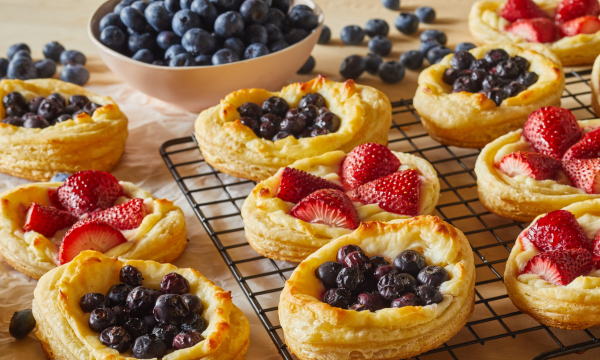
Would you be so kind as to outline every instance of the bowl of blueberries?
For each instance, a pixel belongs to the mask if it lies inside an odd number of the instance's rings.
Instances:
[[[259,88],[277,90],[306,63],[320,35],[324,18],[321,9],[311,0],[153,0],[109,0],[102,4],[91,16],[88,26],[88,33],[103,60],[109,68],[134,88],[151,96],[189,111],[199,111],[216,104],[228,93],[245,88]]]

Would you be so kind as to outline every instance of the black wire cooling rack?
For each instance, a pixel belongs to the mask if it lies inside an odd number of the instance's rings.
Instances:
[[[393,123],[389,136],[389,146],[392,150],[415,154],[428,160],[438,171],[442,195],[435,214],[463,231],[470,241],[475,257],[477,276],[475,289],[476,299],[474,315],[463,329],[443,346],[421,355],[415,359],[462,359],[500,358],[481,353],[510,356],[520,359],[531,358],[535,360],[548,359],[586,351],[600,346],[600,328],[574,331],[569,331],[546,327],[518,311],[508,298],[503,282],[504,266],[516,237],[526,225],[490,214],[479,202],[476,189],[476,179],[473,169],[479,150],[450,147],[439,144],[427,135],[412,105],[412,99],[393,102]],[[255,182],[236,178],[218,172],[205,162],[194,136],[170,140],[161,146],[160,152],[166,164],[251,304],[282,357],[287,360],[296,359],[286,347],[277,312],[279,296],[285,282],[297,264],[267,259],[254,252],[245,239],[240,209],[244,200],[254,186]],[[566,87],[561,106],[569,108],[580,119],[596,117],[590,107],[591,99],[589,81],[591,70],[566,73]],[[516,336],[523,337],[522,342],[531,345],[511,352]],[[600,358],[600,350],[586,353],[591,358]]]

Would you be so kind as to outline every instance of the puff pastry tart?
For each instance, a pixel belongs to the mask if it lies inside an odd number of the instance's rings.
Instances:
[[[600,93],[600,55],[594,63],[590,80],[590,85],[592,92],[592,107],[596,115],[600,117],[600,103],[599,99]]]
[[[600,197],[600,178],[596,178],[600,163],[600,120],[576,121],[572,113],[566,109],[549,107],[540,109],[530,115],[523,130],[513,131],[488,144],[479,155],[475,167],[480,202],[491,212],[514,220],[529,222],[542,213],[559,209],[576,202]]]
[[[541,45],[527,46],[504,44],[502,45],[488,45],[447,55],[438,63],[433,65],[421,72],[418,81],[419,85],[413,103],[425,128],[431,137],[444,144],[462,147],[480,148],[502,135],[522,127],[529,113],[543,106],[559,105],[564,85],[564,77],[562,67],[553,54]]]
[[[565,329],[582,329],[600,325],[600,256],[600,216],[600,199],[594,199],[573,204],[560,210],[556,210],[538,217],[532,224],[519,235],[507,262],[504,280],[510,299],[522,311],[545,325]]]
[[[368,143],[359,146],[347,155],[341,151],[335,151],[298,161],[280,171],[272,177],[257,184],[243,204],[242,211],[246,237],[251,246],[260,254],[272,259],[299,262],[327,243],[354,230],[364,221],[386,221],[433,213],[439,197],[440,186],[435,169],[424,159],[408,154],[391,151],[381,144]]]
[[[563,0],[518,1],[514,0],[503,1],[483,0],[474,3],[469,14],[469,30],[477,42],[483,44],[506,43],[518,44],[525,43],[544,43],[550,50],[556,54],[564,66],[569,66],[591,64],[600,53],[600,5],[597,0],[581,0],[577,1]]]
[[[117,105],[108,97],[101,97],[79,86],[53,79],[23,80],[0,80],[0,99],[4,100],[0,108],[0,172],[37,181],[47,181],[55,174],[61,172],[72,173],[88,169],[106,171],[111,170],[122,156],[128,134],[127,127],[128,121]]]
[[[322,75],[308,82],[288,85],[279,92],[271,92],[260,89],[244,89],[229,94],[219,104],[200,113],[195,125],[195,134],[205,160],[212,166],[222,172],[238,177],[259,181],[274,175],[277,170],[303,158],[312,157],[336,150],[348,152],[358,145],[368,142],[387,144],[389,128],[391,124],[391,105],[386,95],[374,88],[356,84],[351,80],[341,83],[331,81]]]
[[[279,317],[288,347],[302,360],[315,359],[407,359],[435,348],[455,335],[466,323],[473,311],[475,274],[473,258],[469,243],[463,233],[437,217],[423,215],[411,219],[364,223],[353,233],[342,237],[324,246],[301,263],[286,283],[280,298]]]
[[[142,359],[185,360],[192,359],[215,360],[233,360],[244,359],[249,343],[249,324],[244,315],[231,301],[231,293],[220,288],[197,271],[189,268],[181,269],[169,264],[161,264],[153,261],[131,260],[107,257],[95,251],[84,251],[71,262],[52,270],[41,278],[35,290],[32,311],[37,323],[37,335],[48,358],[54,360],[104,359],[119,360],[137,358]]]
[[[59,265],[67,263],[84,250],[96,250],[104,253],[108,256],[169,262],[176,260],[184,250],[187,244],[185,222],[182,210],[171,201],[153,198],[151,194],[129,182],[119,181],[107,172],[89,170],[71,175],[64,183],[35,183],[20,186],[0,194],[1,211],[0,216],[0,252],[7,263],[19,271],[36,279]]]

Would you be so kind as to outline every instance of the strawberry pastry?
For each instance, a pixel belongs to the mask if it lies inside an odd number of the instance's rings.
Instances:
[[[499,138],[485,147],[477,159],[475,170],[477,177],[479,199],[488,210],[501,216],[520,221],[530,221],[540,214],[562,208],[576,202],[600,197],[600,177],[597,176],[600,171],[600,120],[590,120],[578,121],[570,111],[559,107],[547,107],[538,110],[530,114],[522,130],[513,131]]]
[[[469,17],[469,27],[472,35],[480,43],[488,44],[497,43],[544,43],[557,55],[565,66],[591,64],[600,52],[600,3],[596,0],[519,0],[497,1],[483,0],[475,3],[471,9]]]
[[[537,218],[531,225],[520,234],[510,254],[505,273],[505,282],[510,298],[519,309],[546,325],[566,329],[583,329],[600,324],[600,199],[577,202],[561,210],[554,210]]]
[[[299,262],[327,243],[358,228],[361,222],[372,221],[388,221],[432,213],[439,198],[439,184],[435,170],[427,161],[412,155],[390,151],[387,147],[374,143],[367,143],[354,148],[349,154],[339,151],[330,152],[320,156],[300,160],[288,167],[282,168],[273,176],[259,183],[245,201],[242,210],[246,236],[251,246],[261,255],[274,259]]]
[[[89,170],[76,173],[66,179],[64,183],[37,183],[24,185],[0,194],[1,207],[0,236],[0,253],[8,263],[16,269],[36,279],[55,267],[69,262],[83,250],[95,250],[110,256],[166,262],[171,262],[178,258],[186,247],[186,232],[182,210],[170,201],[154,199],[149,193],[128,182],[119,181],[107,172]]]

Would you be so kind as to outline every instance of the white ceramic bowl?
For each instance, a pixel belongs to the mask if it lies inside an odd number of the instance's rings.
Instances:
[[[261,88],[274,91],[280,89],[292,75],[296,73],[308,59],[312,50],[320,35],[324,18],[321,10],[312,0],[293,0],[292,5],[306,4],[313,9],[319,20],[319,26],[303,40],[285,49],[256,59],[239,61],[231,64],[215,66],[181,67],[168,67],[152,65],[137,61],[108,48],[99,41],[99,23],[103,16],[110,12],[120,0],[109,0],[96,9],[88,22],[88,34],[105,64],[122,79],[136,89],[151,96],[189,111],[200,111],[216,104],[229,93],[243,88]]]

